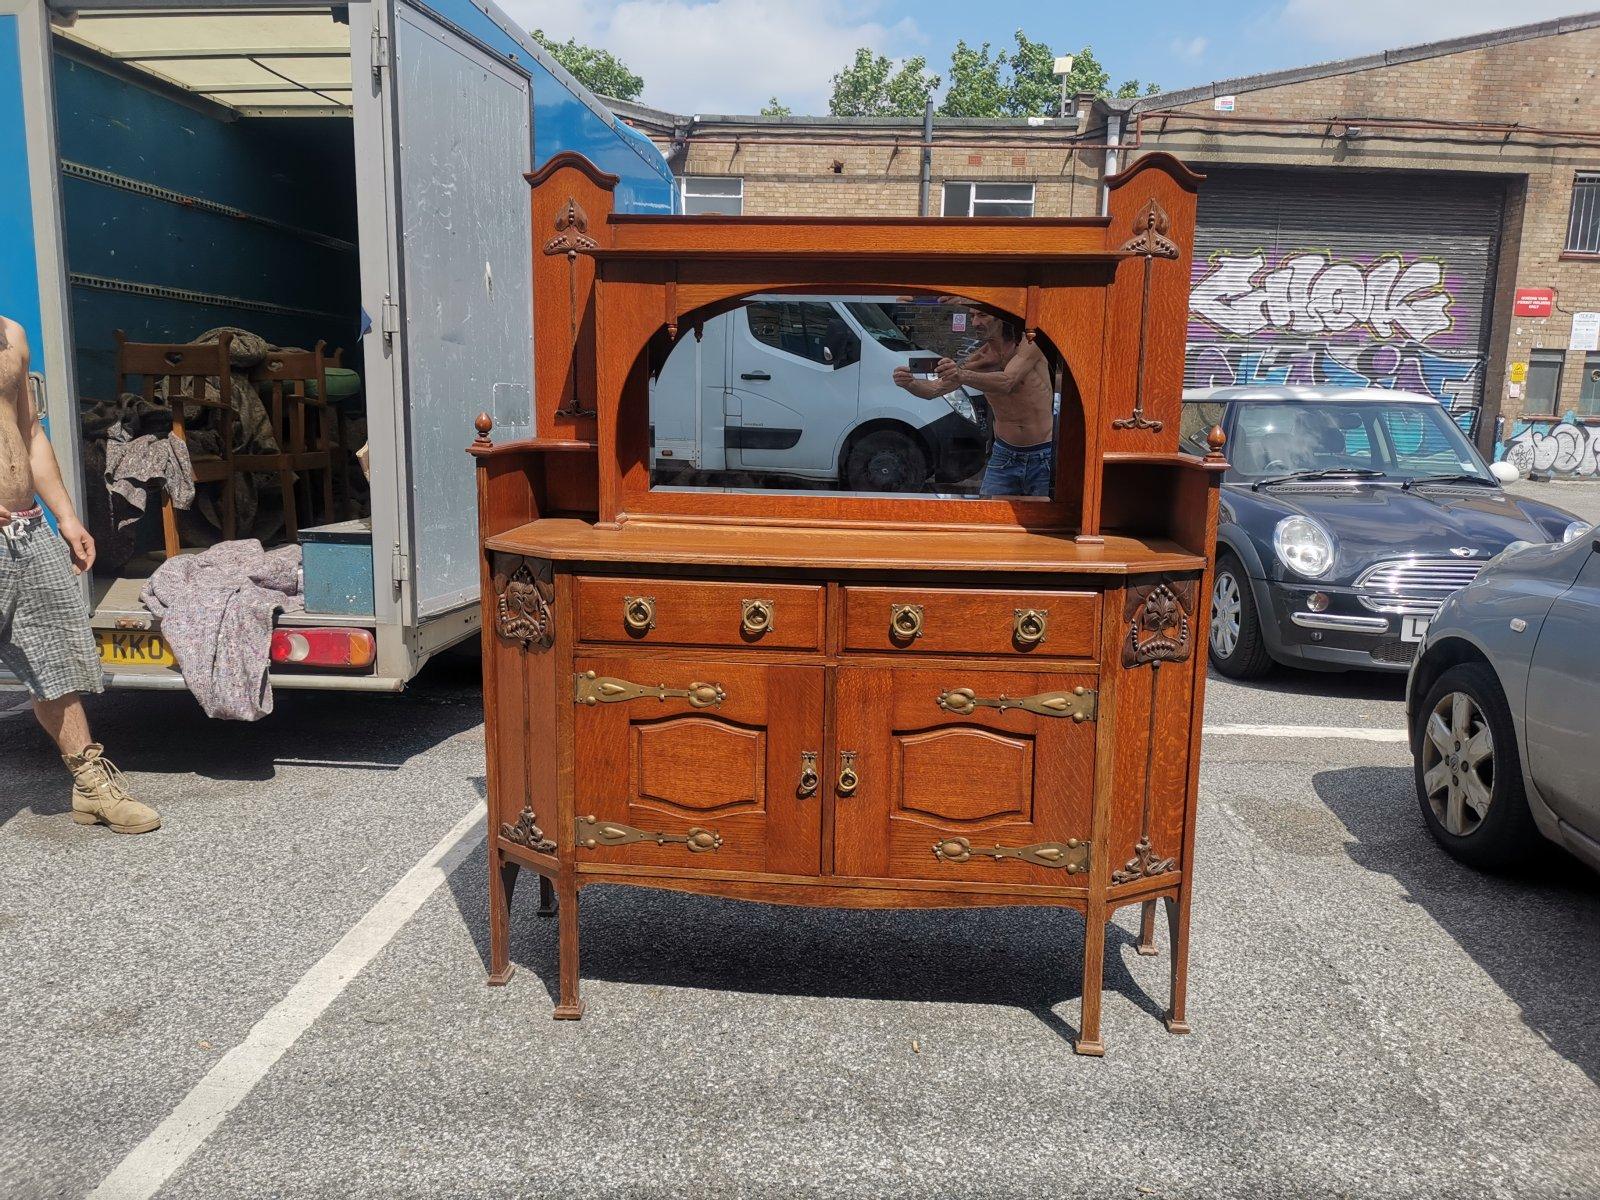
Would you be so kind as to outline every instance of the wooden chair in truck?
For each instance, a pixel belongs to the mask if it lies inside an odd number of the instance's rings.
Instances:
[[[325,354],[325,342],[319,340],[313,350],[275,350],[251,371],[250,380],[261,392],[280,452],[274,455],[240,455],[235,460],[240,470],[277,473],[282,486],[286,537],[297,540],[301,516],[318,520],[315,498],[320,493],[322,520],[335,520],[334,472],[340,472],[348,495],[347,465],[340,436],[341,416],[330,397],[327,368],[339,361]]]

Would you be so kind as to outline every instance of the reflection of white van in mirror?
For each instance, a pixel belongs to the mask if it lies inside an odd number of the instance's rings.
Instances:
[[[721,472],[799,477],[862,491],[918,491],[929,484],[955,485],[981,471],[986,455],[986,429],[967,392],[922,400],[892,383],[894,368],[930,371],[938,355],[911,342],[882,307],[893,300],[869,297],[774,296],[755,296],[742,307],[705,322],[700,339],[681,337],[652,387],[651,408],[656,482],[663,484]]]

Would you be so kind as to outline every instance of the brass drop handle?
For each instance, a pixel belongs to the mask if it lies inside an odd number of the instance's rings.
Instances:
[[[1048,621],[1048,609],[1015,609],[1013,639],[1020,647],[1030,647],[1043,642],[1046,636]]]
[[[891,636],[899,640],[909,641],[921,636],[923,627],[923,606],[919,604],[897,603],[891,605],[890,624]]]
[[[860,777],[854,765],[857,753],[853,751],[840,751],[840,770],[837,783],[837,789],[840,794],[846,796],[852,795],[859,785]]]
[[[630,631],[641,633],[649,632],[654,626],[656,614],[656,602],[653,596],[625,596],[623,611],[624,623]]]
[[[771,631],[773,627],[773,601],[765,599],[743,599],[741,628],[746,635],[756,637]]]
[[[819,784],[819,775],[817,769],[817,751],[803,751],[801,755],[802,765],[798,787],[798,794],[802,797],[809,797],[815,795]]]

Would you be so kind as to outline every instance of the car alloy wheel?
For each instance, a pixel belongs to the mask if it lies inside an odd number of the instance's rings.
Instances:
[[[1484,714],[1470,696],[1457,690],[1443,695],[1427,717],[1422,748],[1423,785],[1429,805],[1446,832],[1463,837],[1475,832],[1488,814],[1493,797],[1495,760],[1493,735]]]
[[[1230,571],[1218,570],[1213,587],[1210,629],[1210,639],[1213,652],[1224,659],[1232,655],[1238,644],[1241,628],[1243,605],[1238,582]]]

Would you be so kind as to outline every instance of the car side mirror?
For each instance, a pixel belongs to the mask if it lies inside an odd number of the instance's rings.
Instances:
[[[844,341],[840,348],[841,353],[834,355],[830,350],[828,360],[835,371],[856,363],[860,361],[861,353],[861,344],[859,338],[852,333]]]
[[[1490,472],[1495,479],[1504,484],[1517,482],[1521,477],[1519,470],[1514,464],[1506,461],[1496,461],[1490,465]]]

